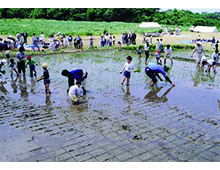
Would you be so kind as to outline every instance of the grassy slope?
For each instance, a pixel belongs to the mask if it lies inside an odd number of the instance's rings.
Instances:
[[[33,19],[27,20],[29,19],[2,19],[4,20],[0,20],[0,35],[14,35],[18,32],[22,32],[25,30],[31,35],[35,32],[38,36],[42,31],[47,36],[53,32],[57,33],[58,32],[75,35],[79,34],[82,35],[90,35],[88,34],[92,33],[95,35],[101,35],[103,32],[103,30],[107,30],[107,31],[112,33],[113,34],[120,34],[125,31],[128,32],[132,29],[137,33],[150,32],[154,32],[158,30],[152,29],[140,28],[138,27],[139,23],[135,23],[115,22],[98,22],[76,21],[66,21],[50,20],[38,19],[40,20]],[[182,26],[182,30],[186,30],[187,28]]]

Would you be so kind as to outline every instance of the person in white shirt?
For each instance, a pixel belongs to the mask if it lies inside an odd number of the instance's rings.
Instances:
[[[202,70],[204,70],[204,66],[207,65],[208,68],[207,69],[205,72],[209,71],[208,72],[210,73],[212,67],[215,74],[216,72],[217,74],[216,65],[216,61],[213,59],[208,59],[204,56],[202,56],[201,61],[201,66]]]
[[[69,97],[73,103],[80,101],[77,99],[80,97],[81,97],[80,91],[81,83],[82,82],[76,82],[76,84],[70,87],[68,94]]]
[[[171,55],[172,49],[172,47],[168,44],[165,48],[165,54],[164,61],[164,65],[166,65],[166,59],[169,58],[170,58],[171,64],[172,66],[173,64],[173,60]]]
[[[131,64],[132,60],[132,58],[133,57],[129,56],[125,59],[127,59],[127,62],[125,63],[123,68],[121,72],[119,73],[122,74],[123,72],[123,78],[121,84],[122,86],[124,82],[127,78],[127,86],[129,86],[130,79],[131,75],[131,71],[137,72],[134,70],[134,66],[132,62]]]
[[[45,40],[45,37],[43,32],[41,32],[40,39],[41,44],[44,44]]]
[[[159,39],[157,39],[156,46],[156,51],[160,50],[160,43]]]
[[[193,51],[191,57],[193,57],[194,53],[197,52],[197,56],[196,61],[197,65],[199,65],[201,61],[201,59],[204,53],[204,55],[206,55],[205,52],[205,50],[200,41],[197,41],[197,45]]]

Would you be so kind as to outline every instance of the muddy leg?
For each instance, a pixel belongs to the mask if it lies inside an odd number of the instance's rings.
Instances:
[[[121,85],[123,85],[125,80],[126,80],[126,77],[124,75],[121,83]]]
[[[130,80],[130,78],[127,78],[127,86],[129,86]]]

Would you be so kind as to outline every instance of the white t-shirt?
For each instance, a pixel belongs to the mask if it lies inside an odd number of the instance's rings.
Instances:
[[[210,59],[206,62],[208,62],[208,66],[213,64],[214,60],[212,59]]]
[[[125,63],[124,65],[125,71],[131,72],[134,68],[134,67],[133,63],[128,64],[130,63]]]
[[[40,36],[40,40],[44,41],[45,37],[44,34],[41,34]]]
[[[79,89],[78,85],[73,85],[75,86],[71,86],[69,90],[69,94],[67,95],[71,96],[74,96],[79,95],[80,97],[80,87]]]
[[[145,51],[149,51],[149,46],[147,46],[146,42],[145,44]]]
[[[204,55],[203,57],[202,55],[201,62],[206,61],[207,61],[207,59]]]
[[[172,50],[171,46],[168,50],[167,47],[165,47],[165,52],[167,55],[171,54]]]

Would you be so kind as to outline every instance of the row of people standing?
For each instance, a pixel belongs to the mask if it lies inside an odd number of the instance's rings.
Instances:
[[[137,37],[134,31],[132,29],[131,32],[130,31],[128,35],[126,32],[122,33],[122,38],[121,36],[122,40],[122,44],[127,44],[128,47],[130,44],[136,45],[136,37]]]
[[[115,42],[116,40],[115,36],[112,35],[112,33],[108,33],[105,29],[104,31],[100,38],[101,42],[101,47],[106,47],[104,46],[109,47],[115,46]]]

